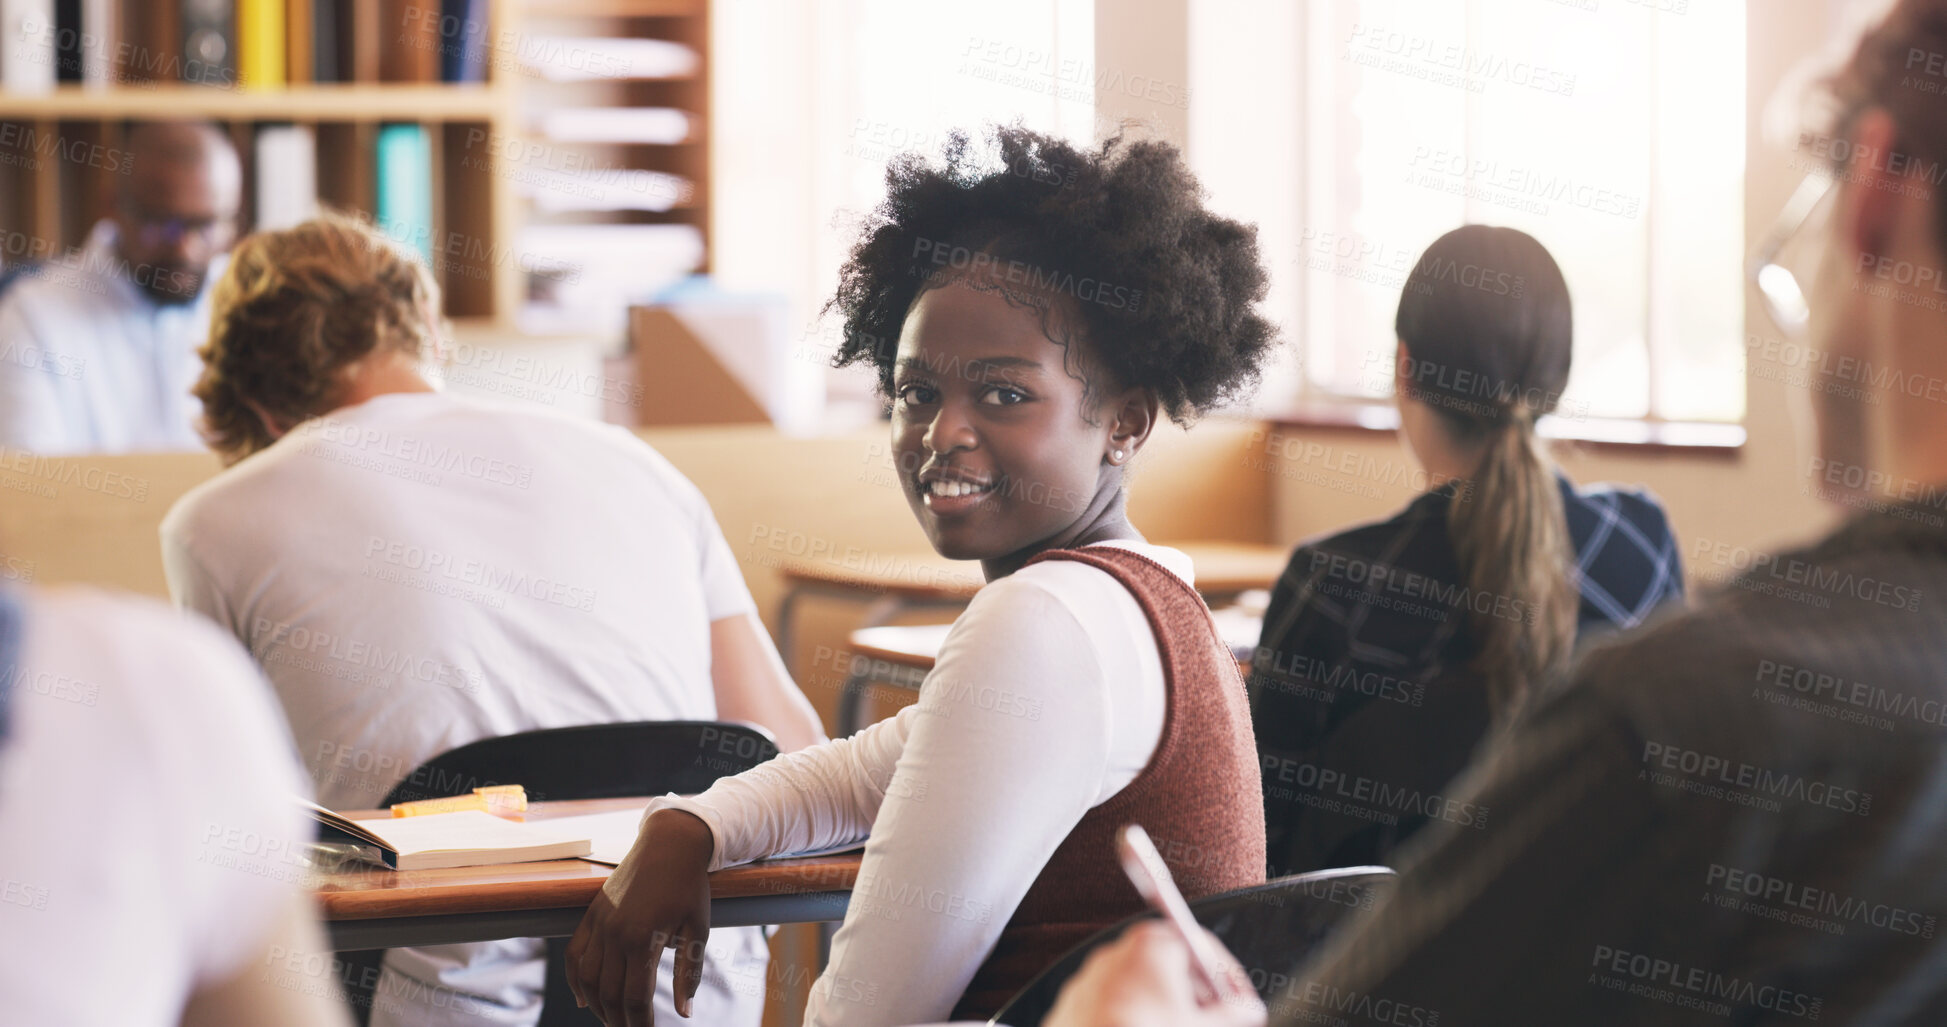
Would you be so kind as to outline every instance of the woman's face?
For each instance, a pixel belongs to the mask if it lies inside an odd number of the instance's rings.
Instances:
[[[1050,339],[1038,304],[1055,302],[1050,296],[1003,292],[978,281],[958,280],[924,291],[903,322],[893,381],[892,441],[902,487],[933,547],[948,558],[995,560],[1048,544],[1063,545],[1091,511],[1100,511],[1102,496],[1120,487],[1120,471],[1107,460],[1117,431],[1115,418],[1094,416],[1067,347]]]

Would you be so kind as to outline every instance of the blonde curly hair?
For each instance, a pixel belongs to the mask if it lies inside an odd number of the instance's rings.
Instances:
[[[362,219],[328,212],[289,229],[255,233],[237,244],[213,293],[210,334],[200,353],[205,368],[193,392],[203,404],[202,434],[228,465],[270,445],[276,438],[266,420],[290,427],[333,409],[343,388],[343,370],[373,353],[393,350],[423,357],[433,343],[432,314],[439,309],[439,290],[427,268]]]

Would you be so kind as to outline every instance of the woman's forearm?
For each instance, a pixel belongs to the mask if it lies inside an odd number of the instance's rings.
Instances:
[[[897,763],[910,722],[909,712],[875,724],[854,736],[784,754],[745,773],[721,779],[704,793],[691,798],[657,800],[650,810],[669,808],[691,813],[710,826],[717,846],[709,869],[714,870],[773,855],[827,847],[865,838],[870,832]]]

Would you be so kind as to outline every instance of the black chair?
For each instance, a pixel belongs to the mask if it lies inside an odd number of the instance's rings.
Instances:
[[[1334,867],[1390,864],[1399,848],[1432,819],[1414,810],[1388,810],[1390,817],[1360,816],[1357,809],[1336,810],[1305,801],[1317,798],[1311,787],[1295,783],[1290,776],[1301,765],[1334,770],[1350,778],[1365,777],[1422,795],[1442,794],[1488,737],[1492,725],[1482,682],[1470,668],[1452,668],[1425,681],[1420,706],[1346,693],[1332,704],[1334,723],[1308,747],[1293,747],[1278,711],[1305,705],[1277,697],[1275,679],[1260,674],[1252,684],[1261,690],[1253,711],[1253,725],[1263,772],[1269,873],[1289,874]]]
[[[699,793],[720,778],[743,772],[779,754],[770,733],[754,725],[708,721],[649,721],[543,729],[476,741],[432,758],[394,786],[383,802],[387,804],[470,793],[475,788],[496,784],[522,784],[533,802]],[[548,969],[540,1027],[598,1025],[593,1014],[576,1006],[564,974],[565,938],[547,939]],[[375,971],[385,950],[339,952],[342,981],[359,1024],[368,1024],[378,975]]]
[[[1386,867],[1362,866],[1315,871],[1198,899],[1189,903],[1194,919],[1220,938],[1249,974],[1261,997],[1269,1000],[1273,992],[1286,985],[1289,974],[1348,913],[1373,906],[1390,895],[1397,875]],[[1025,986],[988,1023],[1013,1027],[1037,1027],[1053,1007],[1061,989],[1096,947],[1114,941],[1130,926],[1156,914],[1146,913],[1125,919],[1082,942]]]

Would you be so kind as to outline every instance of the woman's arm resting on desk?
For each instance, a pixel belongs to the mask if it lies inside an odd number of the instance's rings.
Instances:
[[[650,814],[666,808],[689,813],[709,826],[715,843],[709,871],[775,855],[812,850],[864,839],[872,829],[914,720],[911,707],[854,735],[782,755],[741,774],[721,779],[699,796],[658,798],[648,807]]]
[[[649,816],[636,845],[606,881],[571,940],[565,954],[566,976],[580,1006],[589,1007],[609,1027],[643,1027],[654,1023],[652,999],[662,949],[675,950],[673,997],[678,1013],[689,1017],[691,1000],[700,983],[709,929],[709,886],[706,874],[712,848],[709,827],[688,813],[660,809]]]
[[[712,621],[711,628],[713,685],[719,719],[759,724],[771,732],[783,752],[790,752],[826,741],[821,722],[812,705],[792,680],[757,614],[748,612]]]
[[[771,854],[808,849],[864,837],[873,823],[904,742],[906,713],[847,738],[786,754],[741,775],[726,778],[693,799],[661,799],[651,806],[635,845],[590,906],[567,949],[568,981],[582,1004],[593,1008],[606,1024],[635,1026],[654,1022],[647,999],[654,991],[656,966],[664,947],[677,950],[675,997],[678,1010],[685,1012],[702,976],[702,955],[709,931],[709,871]]]

